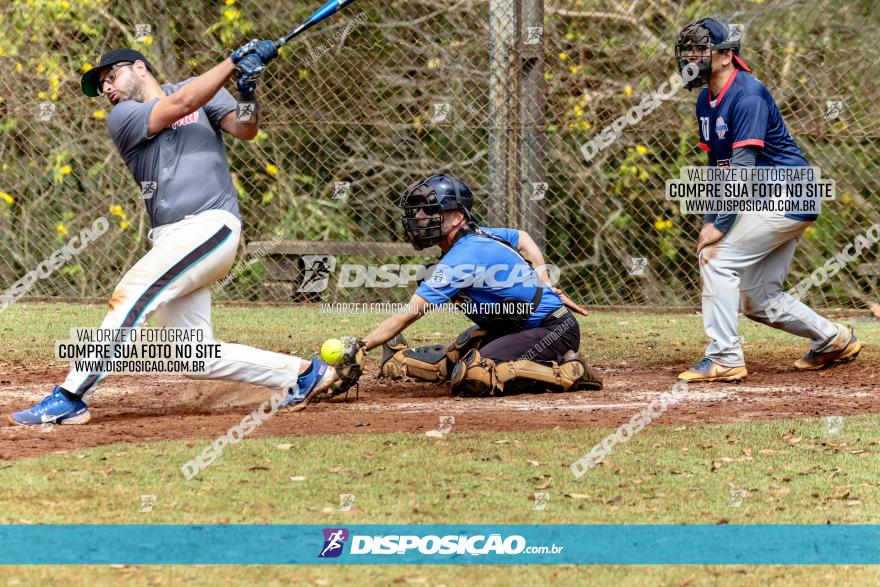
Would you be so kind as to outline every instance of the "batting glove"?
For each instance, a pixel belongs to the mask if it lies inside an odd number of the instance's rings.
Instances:
[[[236,66],[240,74],[236,82],[239,93],[244,94],[250,94],[254,92],[256,87],[256,83],[265,66],[260,57],[254,54],[250,54],[241,59]]]
[[[242,59],[248,55],[255,54],[262,60],[263,64],[267,64],[273,59],[279,55],[276,47],[274,41],[253,39],[229,55],[232,62],[237,66]]]

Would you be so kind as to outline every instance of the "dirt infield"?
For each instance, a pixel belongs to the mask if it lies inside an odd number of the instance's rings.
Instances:
[[[254,431],[255,436],[398,432],[425,432],[438,429],[440,416],[455,416],[455,431],[509,431],[618,425],[670,388],[681,366],[662,370],[598,366],[607,384],[602,392],[522,395],[505,398],[461,399],[449,396],[444,386],[412,382],[391,382],[375,379],[375,362],[362,380],[360,399],[319,403],[300,413],[281,412]],[[272,393],[265,389],[248,385],[187,380],[179,376],[151,380],[122,376],[111,378],[101,385],[91,403],[92,421],[86,426],[57,426],[49,430],[4,425],[0,430],[0,459],[15,459],[118,442],[142,443],[168,439],[213,438],[226,432]],[[711,423],[880,412],[879,370],[866,361],[822,371],[799,373],[785,367],[751,364],[749,378],[741,384],[692,384],[688,398],[670,408],[659,422],[672,424]],[[54,365],[41,367],[7,367],[0,372],[0,410],[4,413],[31,405],[52,390],[49,382],[62,380],[67,367]]]

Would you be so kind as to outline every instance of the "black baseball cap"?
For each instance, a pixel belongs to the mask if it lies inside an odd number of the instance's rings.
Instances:
[[[718,18],[710,17],[701,20],[700,24],[708,31],[712,50],[720,51],[723,50],[732,50],[734,65],[739,68],[747,72],[752,72],[739,55],[741,31],[733,28],[728,22]]]
[[[128,62],[143,61],[149,72],[154,75],[153,69],[150,63],[143,54],[136,50],[125,48],[121,48],[107,52],[101,56],[99,64],[84,74],[81,79],[81,87],[85,95],[92,97],[96,97],[100,95],[100,89],[98,81],[101,73],[106,68],[118,63]]]

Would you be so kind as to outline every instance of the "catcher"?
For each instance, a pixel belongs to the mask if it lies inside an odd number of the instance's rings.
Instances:
[[[397,379],[405,376],[429,382],[448,382],[453,395],[496,396],[527,392],[601,390],[602,381],[578,354],[580,328],[569,307],[582,314],[587,312],[550,286],[541,251],[527,233],[515,229],[478,227],[472,211],[473,195],[463,181],[444,175],[435,175],[407,187],[398,205],[404,212],[402,223],[407,238],[418,251],[438,244],[443,253],[431,276],[420,284],[406,309],[393,315],[349,349],[348,355],[337,368],[340,378],[330,393],[345,391],[357,380],[363,365],[364,352],[383,345],[380,376]],[[475,323],[449,344],[410,348],[401,332],[435,306],[452,302]]]

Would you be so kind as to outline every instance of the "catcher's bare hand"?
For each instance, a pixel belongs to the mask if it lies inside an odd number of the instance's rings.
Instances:
[[[557,288],[553,288],[553,291],[560,297],[562,302],[571,310],[577,313],[585,316],[589,315],[589,311],[572,301],[567,295],[563,293],[561,289]]]

